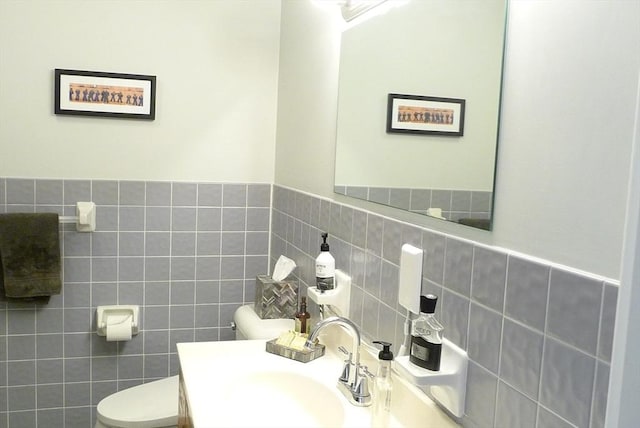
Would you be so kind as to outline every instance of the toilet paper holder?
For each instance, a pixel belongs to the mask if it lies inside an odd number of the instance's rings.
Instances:
[[[136,335],[139,331],[139,305],[113,305],[109,306],[98,306],[96,312],[96,316],[97,336],[107,336],[107,324],[111,325],[123,323],[131,323],[131,335]]]

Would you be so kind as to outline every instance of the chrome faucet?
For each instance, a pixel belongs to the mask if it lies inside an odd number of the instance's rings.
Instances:
[[[344,328],[351,336],[353,340],[352,349],[351,353],[345,352],[350,356],[345,362],[341,375],[338,380],[338,387],[352,404],[363,407],[371,405],[371,397],[368,386],[368,377],[369,373],[366,367],[360,365],[360,351],[361,337],[357,326],[347,318],[336,316],[326,318],[318,323],[312,330],[307,341],[305,346],[309,349],[314,348],[314,343],[321,330],[328,325],[336,324]]]

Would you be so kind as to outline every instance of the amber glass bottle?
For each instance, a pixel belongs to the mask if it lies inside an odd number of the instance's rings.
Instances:
[[[295,315],[295,328],[296,332],[308,335],[310,331],[310,315],[307,309],[306,297],[301,297],[301,301],[300,306],[298,311]]]

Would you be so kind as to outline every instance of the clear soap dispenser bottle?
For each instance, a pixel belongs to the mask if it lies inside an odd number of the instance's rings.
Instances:
[[[390,423],[391,399],[393,386],[391,376],[391,363],[393,360],[393,354],[390,349],[393,344],[383,341],[375,341],[372,343],[383,345],[383,350],[378,353],[379,363],[377,374],[375,378],[373,393],[372,416],[372,428],[388,428]]]
[[[434,315],[437,299],[435,295],[429,294],[420,298],[420,314],[418,318],[413,321],[411,331],[410,362],[422,368],[434,371],[439,371],[441,355],[443,326],[437,320]]]

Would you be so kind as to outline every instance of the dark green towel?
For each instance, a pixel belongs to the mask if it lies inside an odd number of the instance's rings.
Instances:
[[[60,293],[62,285],[61,276],[61,261],[58,214],[53,213],[15,213],[11,214],[0,214],[0,257],[2,264],[2,271],[0,277],[0,284],[4,289],[5,295],[10,298],[24,298],[31,299]]]

